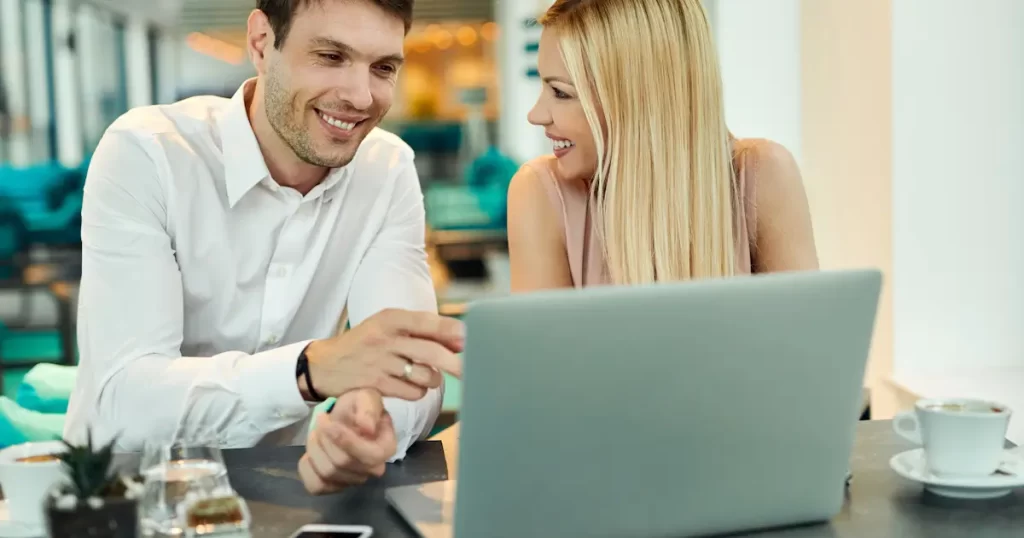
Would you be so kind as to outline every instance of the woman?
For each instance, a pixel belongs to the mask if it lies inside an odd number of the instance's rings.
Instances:
[[[554,154],[529,162],[518,171],[510,187],[508,229],[513,291],[606,284],[641,284],[778,271],[816,269],[818,265],[806,196],[794,159],[783,147],[767,140],[734,140],[725,125],[720,74],[708,21],[700,0],[557,0],[541,19],[543,27],[537,65],[545,88],[527,119],[544,130],[554,144]]]

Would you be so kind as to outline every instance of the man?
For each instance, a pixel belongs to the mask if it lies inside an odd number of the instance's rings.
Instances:
[[[312,407],[324,398],[339,397],[333,410],[310,432],[299,470],[307,489],[315,493],[334,491],[382,473],[386,461],[402,458],[410,444],[427,435],[439,412],[443,372],[461,375],[462,325],[439,316],[424,250],[424,207],[411,149],[395,136],[375,128],[390,107],[412,11],[412,0],[261,0],[248,21],[247,48],[259,76],[245,83],[231,100],[200,96],[171,105],[134,109],[111,125],[92,158],[83,205],[83,267],[79,316],[80,373],[71,400],[65,436],[80,440],[90,428],[95,438],[117,438],[118,449],[138,450],[148,441],[182,440],[228,447],[300,443],[305,439]],[[345,311],[355,329],[332,337]]]

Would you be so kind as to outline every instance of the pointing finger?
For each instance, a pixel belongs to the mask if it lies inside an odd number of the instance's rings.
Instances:
[[[411,336],[434,341],[446,347],[453,352],[461,352],[464,346],[465,338],[465,328],[463,323],[456,319],[442,316],[429,312],[408,311],[407,310],[387,310],[378,314],[380,323],[382,323],[386,331],[395,335]]]

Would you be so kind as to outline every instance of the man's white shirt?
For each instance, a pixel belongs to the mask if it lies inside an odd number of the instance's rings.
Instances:
[[[195,97],[172,105],[136,108],[110,126],[93,155],[86,183],[82,216],[83,263],[78,318],[80,366],[64,432],[68,439],[82,439],[88,426],[97,440],[118,436],[118,449],[138,451],[146,440],[213,442],[225,447],[304,443],[313,405],[304,401],[296,385],[295,369],[298,356],[308,341],[333,336],[345,307],[352,326],[387,307],[436,312],[436,299],[425,254],[423,197],[410,148],[396,136],[377,128],[366,137],[350,165],[331,171],[325,180],[305,196],[272,180],[247,116],[245,102],[255,83],[250,79],[231,98]],[[397,458],[434,426],[444,389],[431,391],[419,402],[385,399],[398,436]]]

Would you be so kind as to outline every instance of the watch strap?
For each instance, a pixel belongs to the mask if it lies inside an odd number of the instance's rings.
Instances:
[[[324,401],[325,399],[318,393],[314,387],[311,376],[309,366],[309,360],[307,354],[308,345],[301,351],[296,364],[296,379],[301,378],[305,380],[307,391],[314,401]]]

